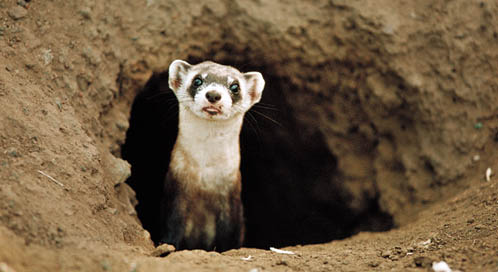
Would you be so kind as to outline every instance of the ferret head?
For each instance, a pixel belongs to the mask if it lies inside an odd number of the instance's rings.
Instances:
[[[226,120],[244,114],[253,105],[260,101],[265,82],[260,72],[255,72],[242,73],[235,68],[207,61],[196,65],[192,65],[182,60],[174,60],[169,67],[169,86],[174,92],[179,102],[179,104],[199,117],[210,120]]]

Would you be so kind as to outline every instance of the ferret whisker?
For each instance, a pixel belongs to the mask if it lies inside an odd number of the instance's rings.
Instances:
[[[274,108],[276,109],[277,107],[275,105],[267,103],[261,102],[259,102],[255,105],[261,105],[269,107]]]
[[[254,109],[253,109],[250,111],[256,113],[270,121],[279,126],[283,128],[284,126],[279,122],[265,114],[258,111]]]
[[[277,111],[281,111],[278,108],[264,105],[256,104],[252,107],[257,108],[259,108],[267,110]]]
[[[247,120],[249,125],[252,129],[256,135],[259,143],[261,136],[260,129],[258,125],[258,123],[255,117],[249,112],[248,111],[246,116],[245,114],[245,119]]]

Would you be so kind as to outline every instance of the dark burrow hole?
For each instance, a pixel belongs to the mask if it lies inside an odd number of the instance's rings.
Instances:
[[[261,248],[278,247],[300,244],[322,243],[347,237],[362,230],[381,231],[390,229],[393,225],[391,216],[380,211],[377,199],[372,199],[368,209],[358,212],[347,205],[350,200],[340,187],[340,177],[336,177],[336,158],[330,153],[321,133],[305,135],[301,132],[310,130],[300,126],[294,117],[292,108],[286,102],[296,92],[288,79],[275,76],[270,64],[256,65],[250,61],[235,61],[229,57],[218,59],[213,55],[209,55],[204,59],[213,59],[220,63],[234,66],[244,72],[251,71],[259,71],[265,76],[266,86],[261,103],[256,106],[246,115],[241,135],[241,149],[242,159],[241,166],[243,190],[242,195],[246,221],[246,236],[244,246]],[[144,228],[150,232],[152,240],[157,244],[159,240],[159,205],[162,189],[162,184],[169,162],[169,156],[176,138],[178,106],[174,95],[168,88],[168,75],[166,71],[152,76],[143,89],[136,97],[131,110],[130,125],[125,143],[122,147],[122,157],[132,164],[132,176],[126,181],[135,191],[139,203],[136,207],[138,216]],[[193,64],[200,63],[202,59],[192,57],[186,60]],[[321,188],[319,195],[328,197],[317,197],[317,188]]]

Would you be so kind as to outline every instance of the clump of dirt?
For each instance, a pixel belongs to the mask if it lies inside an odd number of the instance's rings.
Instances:
[[[498,3],[473,1],[394,3],[387,1],[323,1],[287,3],[289,1],[260,2],[212,0],[201,4],[178,1],[82,1],[74,3],[56,0],[0,2],[0,270],[29,271],[95,271],[218,270],[229,266],[235,270],[359,271],[414,270],[430,267],[434,261],[445,260],[453,269],[491,271],[498,269],[496,218],[498,195],[495,176],[485,182],[484,173],[488,167],[498,172],[498,107],[498,17]],[[137,177],[128,163],[121,159],[121,148],[134,126],[129,121],[133,100],[154,73],[161,73],[176,57],[194,62],[207,59],[233,65],[245,71],[260,70],[268,81],[262,104],[247,119],[242,137],[244,197],[248,228],[247,247],[296,246],[287,248],[297,254],[284,255],[260,249],[244,248],[221,253],[199,251],[174,252],[165,258],[152,257],[154,231],[141,225],[144,191],[135,191],[125,182],[133,171],[132,179]],[[382,233],[361,232],[385,230],[395,226],[400,228]],[[351,238],[325,243],[359,233]],[[140,141],[132,147],[140,149]]]

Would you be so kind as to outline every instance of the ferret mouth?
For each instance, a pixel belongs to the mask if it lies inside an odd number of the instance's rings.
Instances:
[[[222,112],[221,110],[213,106],[208,106],[201,109],[210,115],[214,115],[221,114]]]

